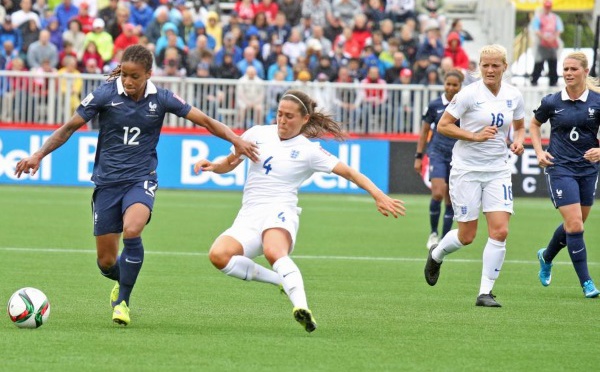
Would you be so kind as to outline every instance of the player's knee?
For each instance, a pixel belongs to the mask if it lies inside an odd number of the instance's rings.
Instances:
[[[285,249],[270,247],[263,247],[263,252],[264,256],[271,265],[272,265],[280,258],[288,255],[288,251],[289,250]]]
[[[226,267],[230,260],[232,256],[226,250],[214,247],[212,247],[209,252],[208,257],[210,261],[216,268],[220,270]]]
[[[117,257],[115,255],[109,254],[100,254],[97,259],[98,266],[103,270],[107,270],[113,266],[115,265]]]
[[[459,230],[458,238],[461,243],[466,246],[466,245],[470,245],[474,240],[476,236],[476,232],[466,231],[468,232],[460,232]]]
[[[140,237],[142,232],[145,225],[131,224],[127,224],[123,226],[123,237],[127,239],[129,238],[133,238]]]
[[[566,233],[576,233],[580,232],[584,230],[584,225],[583,221],[579,219],[580,220],[567,220],[564,225],[564,228]]]
[[[501,242],[506,241],[508,234],[508,228],[498,228],[500,229],[495,229],[490,232],[490,238]]]

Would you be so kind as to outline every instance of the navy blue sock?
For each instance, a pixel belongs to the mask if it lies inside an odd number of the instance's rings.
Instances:
[[[587,253],[582,231],[577,233],[567,233],[566,236],[568,251],[572,262],[579,279],[581,285],[583,286],[583,283],[591,279],[588,271],[587,260]]]
[[[432,234],[433,232],[437,233],[441,209],[441,201],[437,201],[431,198],[429,210],[430,208],[430,222],[431,230]]]
[[[120,276],[119,257],[117,257],[117,259],[114,265],[107,269],[103,269],[100,265],[98,261],[97,260],[97,264],[100,270],[102,275],[108,278],[113,280],[118,281]]]
[[[555,231],[553,236],[548,244],[546,249],[543,255],[544,261],[547,263],[551,263],[556,256],[567,244],[566,232],[565,232],[563,224],[560,224]]]
[[[452,230],[454,212],[453,209],[452,204],[447,204],[445,210],[443,224],[442,237],[446,235],[448,231]]]
[[[137,278],[142,266],[144,255],[144,251],[141,237],[133,238],[123,239],[124,247],[119,260],[120,268],[120,289],[117,304],[124,300],[129,306],[129,299]]]

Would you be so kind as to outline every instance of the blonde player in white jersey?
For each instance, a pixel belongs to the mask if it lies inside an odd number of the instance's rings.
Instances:
[[[462,89],[450,103],[438,124],[438,131],[444,135],[458,139],[453,149],[449,187],[458,228],[449,232],[439,243],[430,249],[425,269],[425,277],[428,284],[435,285],[439,277],[440,267],[445,256],[473,242],[476,236],[479,214],[482,209],[487,221],[489,236],[483,252],[483,267],[479,293],[475,306],[500,307],[491,291],[504,262],[509,221],[513,211],[511,172],[508,162],[510,154],[508,150],[517,155],[523,154],[524,126],[524,100],[518,89],[501,80],[507,68],[506,49],[498,44],[482,47],[479,64],[481,79]],[[512,122],[514,133],[512,142],[508,148],[506,140]],[[453,124],[460,119],[460,127]]]
[[[302,277],[299,269],[289,255],[293,250],[299,225],[298,190],[303,182],[316,172],[334,173],[354,183],[368,192],[374,199],[378,211],[385,216],[392,215],[396,218],[406,212],[401,200],[393,199],[386,195],[366,176],[342,162],[336,157],[326,151],[316,142],[312,142],[307,138],[317,138],[328,134],[339,140],[343,140],[344,134],[339,124],[323,113],[315,111],[316,103],[305,93],[291,89],[283,95],[279,103],[277,114],[277,125],[254,126],[242,135],[243,139],[259,145],[260,161],[249,163],[248,175],[243,194],[242,206],[232,226],[217,238],[210,249],[209,258],[214,266],[229,276],[249,281],[253,280],[281,286],[293,304],[293,317],[309,332],[315,331],[317,324],[308,306]],[[243,157],[233,153],[217,161],[201,160],[195,164],[195,171],[229,172],[242,163]],[[252,259],[263,254],[272,266],[272,270],[255,263]]]

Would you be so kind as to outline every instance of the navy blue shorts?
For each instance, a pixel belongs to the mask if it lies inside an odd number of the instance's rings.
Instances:
[[[94,236],[98,236],[113,233],[121,233],[123,230],[123,216],[128,207],[134,204],[139,203],[146,205],[152,213],[155,196],[155,192],[158,186],[157,182],[150,180],[132,183],[109,186],[96,187],[93,193],[92,200],[92,210],[94,222]],[[149,217],[147,223],[151,222]]]
[[[438,178],[443,178],[448,184],[451,167],[451,158],[446,158],[436,153],[432,153],[428,155],[429,157],[429,179]]]
[[[578,203],[582,206],[592,206],[594,202],[595,193],[598,177],[597,175],[581,176],[559,175],[554,175],[545,173],[547,184],[550,196],[555,208]]]

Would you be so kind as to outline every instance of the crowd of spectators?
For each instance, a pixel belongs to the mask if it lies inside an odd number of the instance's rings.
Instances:
[[[445,72],[453,68],[469,70],[469,58],[461,45],[471,37],[462,27],[460,19],[448,20],[444,14],[443,0],[239,0],[224,9],[223,1],[203,0],[102,0],[89,2],[80,0],[1,0],[0,13],[0,68],[10,70],[62,71],[71,73],[106,74],[118,65],[123,49],[132,44],[145,44],[155,55],[154,76],[162,76],[237,79],[245,83],[259,80],[341,82],[367,84],[441,84]],[[235,95],[249,97],[247,105],[260,120],[273,114],[257,108],[261,94],[244,84]],[[360,100],[365,110],[381,104],[387,98],[378,90],[365,88]],[[318,93],[329,106],[341,105],[338,99],[323,89]],[[354,105],[347,98],[342,105]]]
[[[443,1],[425,0],[237,0],[229,12],[223,11],[218,1],[206,0],[112,0],[88,1],[2,0],[0,8],[0,69],[14,69],[14,60],[23,59],[23,69],[60,69],[66,66],[65,59],[74,56],[78,71],[88,73],[107,73],[118,64],[121,53],[130,44],[143,44],[154,52],[156,64],[153,74],[163,76],[190,76],[238,79],[245,75],[248,67],[253,66],[259,79],[274,80],[276,72],[282,72],[284,81],[296,81],[301,73],[307,80],[340,81],[339,67],[347,67],[349,79],[360,81],[374,76],[371,67],[377,67],[377,78],[391,84],[399,80],[403,69],[404,76],[410,73],[412,84],[439,84],[444,71],[453,67],[468,69],[469,59],[461,45],[467,39],[458,19],[449,25],[443,11]]]

